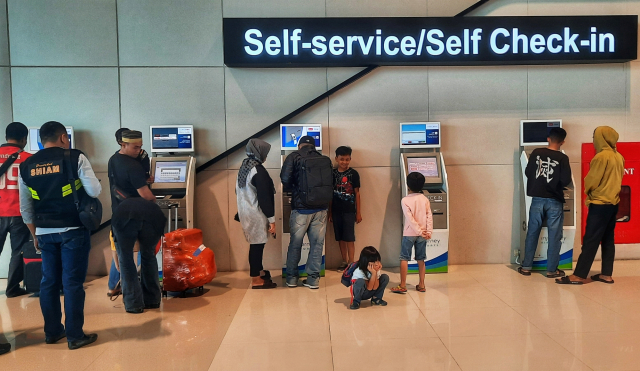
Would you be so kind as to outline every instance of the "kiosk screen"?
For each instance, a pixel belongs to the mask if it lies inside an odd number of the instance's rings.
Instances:
[[[316,148],[321,150],[321,125],[310,125],[306,126],[300,125],[281,125],[281,150],[297,150],[298,142],[302,136],[310,136],[314,138]]]
[[[181,126],[161,126],[151,127],[151,151],[156,153],[165,152],[193,152],[194,150],[193,126],[189,125],[185,125]]]
[[[187,161],[156,161],[156,163],[154,175],[156,183],[183,183],[186,181],[187,165]]]
[[[521,128],[521,146],[542,145],[546,145],[549,133],[552,128],[562,128],[561,121],[557,120],[552,121],[523,121]]]
[[[29,128],[29,152],[36,152],[44,148],[39,135],[39,128]],[[74,133],[72,127],[68,127],[66,128],[69,139],[70,145],[69,149],[74,149]]]
[[[401,123],[400,136],[402,148],[429,148],[440,147],[440,123]]]
[[[425,178],[436,178],[440,177],[439,172],[438,162],[436,157],[425,157],[423,158],[407,158],[407,173],[416,172],[423,174]]]

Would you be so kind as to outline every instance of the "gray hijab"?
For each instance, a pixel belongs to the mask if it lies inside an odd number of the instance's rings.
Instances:
[[[265,161],[272,145],[260,139],[255,138],[248,141],[246,148],[247,158],[243,162],[240,168],[237,181],[239,188],[244,188],[246,185],[246,180],[250,172],[256,165],[261,164]]]

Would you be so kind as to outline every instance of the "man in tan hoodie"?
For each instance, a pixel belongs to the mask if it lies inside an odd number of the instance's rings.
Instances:
[[[622,178],[624,174],[624,158],[616,149],[616,144],[620,135],[612,128],[607,126],[600,126],[595,129],[593,137],[596,154],[590,164],[590,170],[584,180],[585,191],[587,198],[588,213],[582,250],[575,268],[573,275],[555,280],[561,284],[583,284],[586,280],[597,253],[598,245],[602,245],[602,266],[601,273],[591,277],[592,280],[610,284],[614,283],[612,277],[615,254],[614,235]]]

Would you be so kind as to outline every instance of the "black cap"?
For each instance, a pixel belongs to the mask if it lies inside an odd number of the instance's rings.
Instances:
[[[313,137],[309,136],[303,136],[299,139],[298,144],[298,145],[305,144],[311,144],[315,146],[315,140]]]

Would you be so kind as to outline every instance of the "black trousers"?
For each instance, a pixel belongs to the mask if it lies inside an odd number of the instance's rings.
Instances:
[[[614,233],[616,222],[616,216],[618,209],[618,205],[604,205],[590,204],[583,241],[582,250],[574,271],[574,275],[586,279],[589,273],[600,244],[602,248],[602,263],[601,274],[608,276],[612,276],[615,254]]]
[[[2,253],[3,248],[7,235],[10,234],[11,253],[8,274],[6,293],[8,295],[15,293],[20,289],[20,284],[23,280],[24,276],[24,265],[22,253],[22,248],[28,241],[30,237],[30,231],[24,223],[21,216],[15,217],[0,217],[0,253]]]
[[[259,277],[260,273],[263,269],[263,263],[262,265],[263,257],[263,252],[265,244],[250,244],[249,256],[250,272],[250,277]]]

